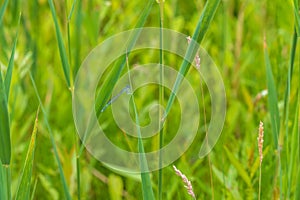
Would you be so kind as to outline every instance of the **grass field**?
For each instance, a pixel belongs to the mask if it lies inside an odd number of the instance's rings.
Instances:
[[[177,0],[115,1],[93,0],[0,0],[0,11],[0,200],[19,199],[114,199],[300,199],[300,91],[300,67],[298,37],[300,33],[300,21],[298,0],[283,1],[225,0],[203,0],[181,1]],[[94,101],[98,121],[108,139],[115,145],[126,151],[139,153],[138,166],[142,173],[132,173],[99,161],[83,144],[83,137],[78,135],[78,127],[74,122],[74,99],[79,96],[86,102],[91,102],[74,86],[89,53],[98,45],[119,33],[135,28],[157,27],[157,36],[149,34],[149,38],[155,38],[160,49],[133,49],[141,33],[137,31],[128,36],[126,51],[105,69],[97,85]],[[199,150],[208,133],[209,124],[213,123],[212,101],[209,88],[204,82],[205,78],[183,58],[161,49],[171,43],[163,28],[169,29],[189,36],[206,51],[215,64],[222,78],[226,95],[226,117],[222,132],[209,154],[199,158]],[[197,133],[191,144],[181,156],[164,166],[165,157],[161,154],[155,157],[158,169],[151,170],[152,165],[145,155],[149,152],[161,149],[172,142],[178,130],[181,117],[185,113],[175,95],[185,93],[180,87],[182,77],[191,84],[198,101],[193,105],[190,96],[182,101],[200,108],[200,116],[190,116],[190,123],[198,125]],[[134,91],[136,77],[131,71],[144,64],[157,63],[158,71],[157,81],[164,82],[168,77],[163,65],[172,66],[180,75],[174,77],[172,90],[162,86],[150,84]],[[129,120],[134,123],[134,131],[126,131],[115,122],[112,107],[124,98],[128,98]],[[144,127],[151,124],[151,110],[157,102],[165,108],[154,113],[161,120],[153,137],[143,139]],[[186,56],[193,60],[198,54],[192,43],[183,41]],[[113,90],[124,74],[130,78],[129,85]],[[103,148],[99,155],[106,154],[114,160],[116,155]],[[189,139],[190,125],[186,123],[184,136]],[[198,67],[202,69],[204,59],[199,51],[201,63]],[[95,59],[100,68],[104,61]],[[174,153],[181,150],[180,145],[174,148]],[[107,59],[115,53],[108,52]],[[89,125],[82,121],[84,127]],[[183,139],[182,146],[187,145]],[[132,161],[124,159],[124,163]]]

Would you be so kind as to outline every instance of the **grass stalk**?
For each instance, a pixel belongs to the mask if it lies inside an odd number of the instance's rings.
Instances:
[[[184,60],[181,65],[178,76],[177,77],[167,104],[165,113],[164,114],[163,120],[164,122],[167,116],[170,111],[175,99],[175,97],[179,89],[179,87],[190,66],[189,60],[193,60],[194,59],[197,52],[198,51],[196,42],[200,45],[204,37],[204,36],[208,29],[216,11],[220,2],[220,0],[208,0],[206,3],[201,15],[198,21],[196,28],[192,37],[193,42],[191,42],[189,46],[185,55]]]
[[[163,44],[164,38],[163,34],[164,20],[164,0],[160,0],[159,3],[159,10],[160,15],[159,19],[160,25],[160,43],[159,58],[160,72],[160,76],[159,81],[160,79],[159,92],[159,103],[162,107],[164,103],[164,59]],[[162,167],[163,159],[162,153],[160,150],[159,155],[159,161],[158,182],[158,200],[162,200],[163,196],[163,183],[162,185],[163,179],[163,165]],[[163,113],[161,109],[159,111],[159,149],[162,149],[164,144],[164,131],[163,124],[160,119],[162,119],[163,115]]]
[[[259,172],[259,186],[258,199],[259,200],[261,199],[261,179],[262,167],[260,163]]]
[[[141,177],[142,181],[142,185],[143,199],[146,200],[155,200],[154,195],[151,183],[151,180],[148,166],[143,143],[142,136],[140,128],[140,124],[138,112],[135,101],[131,78],[130,73],[128,57],[127,53],[126,58],[126,59],[128,74],[129,83],[130,87],[130,91],[132,92],[132,98],[130,98],[130,100],[129,105],[133,107],[134,113],[136,126],[138,138],[138,148],[140,163]]]
[[[80,168],[79,151],[78,145],[79,143],[79,139],[76,134],[75,132],[74,135],[75,139],[76,157],[76,168],[77,186],[77,199],[80,200],[81,198],[81,194],[80,190],[81,180],[80,175],[81,177]],[[74,10],[77,0],[73,0],[72,6],[69,14],[67,18],[67,32],[68,44],[69,62],[72,66],[72,57],[71,46],[70,29],[70,24]],[[71,89],[72,97],[74,91],[72,87]],[[74,76],[73,78],[75,78]],[[81,10],[81,7],[80,8]],[[74,75],[74,72],[73,73]]]

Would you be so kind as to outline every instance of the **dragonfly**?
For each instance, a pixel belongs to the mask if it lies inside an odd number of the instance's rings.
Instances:
[[[114,102],[124,93],[129,94],[127,95],[131,94],[131,90],[129,85],[126,85],[122,90],[108,101],[106,105],[102,108],[101,113],[103,112]]]

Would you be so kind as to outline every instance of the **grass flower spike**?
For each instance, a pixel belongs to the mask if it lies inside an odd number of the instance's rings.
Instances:
[[[192,184],[191,183],[185,175],[173,165],[173,168],[177,175],[182,178],[182,180],[184,183],[189,195],[193,197],[195,199],[196,199],[195,194],[193,190]]]
[[[260,164],[262,163],[263,157],[263,140],[264,142],[263,138],[264,134],[263,122],[260,122],[259,127],[259,134],[257,139],[258,141],[258,147],[260,160]]]

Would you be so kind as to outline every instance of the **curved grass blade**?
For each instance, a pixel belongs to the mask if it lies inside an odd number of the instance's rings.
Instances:
[[[31,138],[26,157],[25,162],[19,182],[19,184],[16,195],[16,200],[29,200],[30,198],[30,190],[31,184],[32,170],[34,157],[36,142],[36,138],[38,121],[39,107],[38,109],[35,121],[33,130]]]
[[[64,44],[62,34],[59,25],[57,17],[55,8],[53,2],[53,0],[48,0],[48,1],[52,15],[53,20],[54,22],[56,33],[57,40],[59,49],[60,56],[64,73],[68,88],[71,88],[70,73],[69,64],[66,51]]]
[[[69,192],[69,191],[65,177],[62,166],[61,161],[60,161],[56,145],[53,133],[48,120],[47,113],[43,105],[39,94],[34,80],[32,75],[30,72],[30,78],[34,88],[34,90],[38,99],[40,106],[41,109],[44,116],[45,121],[47,128],[49,132],[50,137],[55,158],[58,165],[59,171],[60,176],[63,187],[63,192],[64,190],[65,197],[67,200],[71,200],[71,196]]]
[[[275,147],[277,150],[278,144],[278,138],[280,127],[280,122],[278,104],[277,95],[275,83],[271,66],[267,49],[266,41],[265,43],[264,46],[264,53],[266,69],[267,86],[268,90],[268,103],[271,121],[271,124],[274,142]]]
[[[206,3],[198,22],[194,33],[192,37],[192,40],[189,45],[183,62],[182,63],[177,77],[167,104],[165,112],[163,119],[163,121],[165,120],[174,102],[176,94],[178,91],[180,85],[190,66],[190,64],[187,60],[193,60],[193,59],[196,55],[198,49],[197,48],[198,43],[200,45],[204,37],[204,36],[208,29],[216,11],[220,2],[220,0],[208,0]]]
[[[13,69],[14,63],[14,59],[15,51],[17,44],[18,35],[19,31],[19,27],[21,18],[21,14],[20,14],[18,22],[18,27],[16,35],[14,41],[13,47],[10,58],[6,74],[4,82],[6,90],[6,94],[7,100],[7,102],[9,98],[10,88],[11,82]]]

